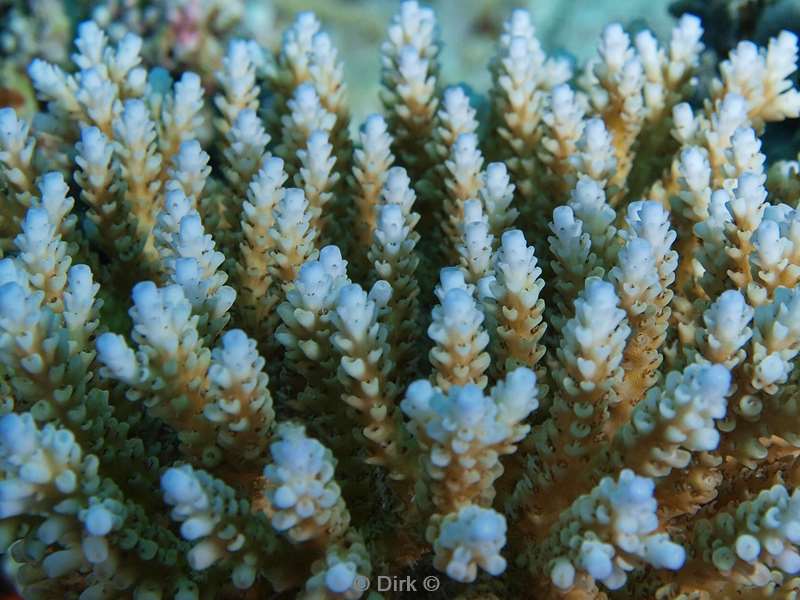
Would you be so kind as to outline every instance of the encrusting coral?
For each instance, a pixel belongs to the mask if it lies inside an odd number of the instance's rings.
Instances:
[[[800,93],[791,82],[798,63],[798,38],[781,32],[764,49],[743,40],[701,86],[702,29],[698,19],[684,14],[664,47],[646,30],[632,38],[618,23],[604,29],[596,56],[577,74],[567,61],[546,57],[527,11],[512,12],[498,40],[486,128],[480,124],[474,96],[443,79],[436,14],[412,0],[402,3],[381,48],[383,114],[352,128],[339,56],[313,13],[298,14],[275,57],[254,41],[231,39],[214,75],[149,63],[136,33],[108,35],[97,21],[80,24],[70,70],[37,57],[27,68],[41,108],[31,124],[8,108],[0,109],[0,541],[24,598],[261,598],[284,594],[307,599],[381,597],[375,576],[417,579],[439,572],[442,598],[790,598],[800,591],[800,376],[800,159],[767,165],[759,137],[766,125],[800,117]]]

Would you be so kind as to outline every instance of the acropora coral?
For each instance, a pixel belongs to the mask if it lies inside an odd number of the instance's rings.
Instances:
[[[436,14],[412,0],[401,3],[380,49],[383,112],[352,125],[338,52],[313,13],[299,13],[274,55],[254,40],[231,39],[211,82],[196,72],[146,62],[141,37],[129,31],[112,37],[95,20],[81,23],[68,69],[36,57],[26,67],[40,106],[31,123],[7,107],[0,112],[0,545],[24,599],[379,598],[435,589],[440,598],[795,598],[800,586],[800,278],[800,161],[765,162],[760,137],[766,125],[800,117],[797,36],[783,31],[763,47],[742,40],[702,83],[701,20],[684,14],[665,43],[645,29],[632,36],[616,23],[604,28],[595,58],[580,68],[544,52],[527,11],[511,12],[498,40],[485,117],[473,92],[445,84]]]

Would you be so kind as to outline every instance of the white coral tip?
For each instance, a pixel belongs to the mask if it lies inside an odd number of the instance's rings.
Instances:
[[[328,589],[334,593],[341,594],[347,591],[353,586],[356,575],[356,566],[351,562],[341,562],[328,569],[325,575],[325,584]]]

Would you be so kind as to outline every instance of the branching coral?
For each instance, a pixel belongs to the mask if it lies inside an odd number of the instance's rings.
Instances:
[[[442,85],[438,21],[430,8],[403,1],[381,48],[384,115],[372,115],[351,133],[341,63],[323,24],[311,13],[298,14],[273,61],[255,40],[207,40],[160,55],[133,33],[120,35],[111,13],[79,25],[71,67],[37,58],[27,67],[41,109],[31,124],[8,108],[0,112],[0,542],[25,598],[260,598],[353,599],[392,590],[367,590],[370,576],[413,582],[438,572],[444,598],[740,598],[796,595],[800,567],[797,463],[800,452],[800,188],[796,161],[767,164],[759,136],[766,126],[800,116],[796,37],[784,31],[763,48],[743,41],[717,65],[719,75],[702,91],[695,73],[704,60],[699,20],[685,15],[663,47],[645,30],[633,36],[612,23],[573,87],[568,63],[545,56],[528,12],[514,11],[499,37],[486,125],[466,89]],[[184,25],[226,29],[226,14],[210,24],[202,11],[171,16]],[[213,55],[213,74],[178,69]]]

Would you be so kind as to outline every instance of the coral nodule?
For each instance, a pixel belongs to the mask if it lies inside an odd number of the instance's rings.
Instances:
[[[22,597],[51,599],[376,598],[402,593],[378,581],[435,582],[440,598],[604,598],[645,599],[794,598],[800,591],[800,336],[800,163],[786,160],[767,165],[759,137],[767,125],[799,117],[800,93],[792,84],[798,61],[798,37],[784,31],[762,48],[744,40],[714,66],[703,52],[701,20],[685,14],[664,44],[645,29],[632,37],[617,23],[604,28],[596,57],[576,73],[569,61],[545,55],[527,11],[512,12],[499,37],[484,118],[473,93],[443,84],[435,12],[409,0],[400,5],[381,47],[382,112],[351,128],[342,66],[329,36],[312,13],[298,14],[275,55],[250,40],[230,39],[213,77],[147,63],[137,34],[112,37],[93,20],[79,24],[71,70],[34,58],[27,70],[40,105],[32,124],[9,108],[0,110],[0,543]]]

